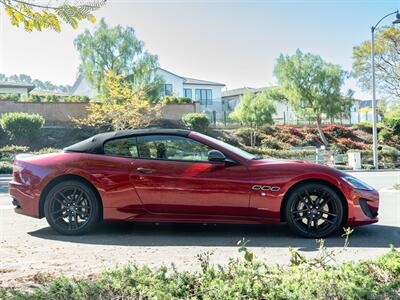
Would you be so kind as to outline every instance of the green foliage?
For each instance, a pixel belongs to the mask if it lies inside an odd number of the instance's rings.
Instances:
[[[71,86],[67,85],[56,85],[48,81],[43,82],[43,81],[36,79],[32,79],[31,76],[24,74],[15,75],[7,76],[4,74],[0,73],[0,80],[3,81],[8,81],[18,83],[26,84],[30,84],[35,86],[35,91],[40,90],[47,91],[51,91],[63,93],[69,93]]]
[[[26,98],[25,102],[36,102],[57,103],[88,103],[90,102],[90,98],[86,96],[69,96],[49,95],[31,94]]]
[[[34,139],[38,135],[39,131],[43,126],[45,122],[44,118],[41,116],[36,114],[20,113],[6,113],[1,115],[0,120],[0,124],[5,133],[10,137],[10,139],[18,144],[27,144]]]
[[[388,98],[400,98],[400,91],[398,88],[400,84],[400,72],[398,66],[398,62],[400,59],[400,29],[391,26],[389,27],[383,27],[377,30],[375,36],[375,48],[376,78],[376,82],[378,90],[383,92]],[[353,48],[353,67],[355,75],[358,79],[362,87],[366,90],[371,90],[371,44],[370,40],[366,40],[359,45]]]
[[[37,3],[29,1],[13,0],[0,0],[0,6],[4,7],[5,11],[9,17],[11,24],[18,27],[21,23],[26,31],[30,32],[34,30],[41,31],[44,29],[51,29],[60,32],[61,30],[61,22],[68,24],[75,29],[78,27],[78,22],[85,19],[95,24],[96,20],[92,12],[98,9],[105,4],[106,0],[97,0],[75,2],[71,1],[62,1],[62,3],[52,5],[48,4],[46,5],[37,1]]]
[[[361,130],[367,133],[372,134],[372,123],[367,121],[363,121],[354,125],[354,128]],[[383,128],[382,124],[378,122],[377,127],[378,132]]]
[[[94,299],[350,299],[397,299],[400,291],[400,252],[394,248],[381,257],[373,260],[332,264],[326,263],[335,259],[335,252],[326,248],[322,240],[318,257],[309,259],[292,249],[291,266],[270,265],[263,261],[255,259],[253,254],[247,247],[247,241],[244,239],[238,243],[240,253],[244,254],[244,259],[230,259],[228,264],[215,266],[210,263],[211,251],[198,256],[201,269],[196,272],[177,271],[173,268],[169,270],[165,267],[153,270],[146,266],[130,265],[122,269],[110,270],[103,273],[94,279],[71,279],[64,277],[46,283],[44,287],[38,288],[33,291],[25,291],[14,288],[0,288],[0,299],[69,299],[73,300]]]
[[[204,133],[208,131],[207,130],[210,124],[208,117],[205,113],[189,113],[185,115],[182,118],[183,123],[192,130]]]
[[[15,101],[15,102],[19,101],[21,97],[20,98],[20,94],[0,94],[0,101],[3,100],[11,101]]]
[[[80,55],[81,61],[80,70],[88,81],[98,93],[102,93],[103,78],[106,72],[111,71],[118,75],[123,75],[132,84],[133,88],[145,92],[149,100],[153,101],[158,97],[162,81],[161,78],[155,75],[156,68],[158,67],[158,57],[149,53],[144,48],[144,43],[135,36],[134,28],[121,26],[109,27],[103,18],[94,32],[92,33],[88,30],[78,36],[74,41],[75,46]]]
[[[395,184],[393,187],[394,189],[399,190],[400,190],[400,184]]]
[[[340,66],[325,62],[320,56],[314,55],[307,53],[305,54],[298,50],[293,56],[281,55],[278,59],[274,71],[275,75],[282,90],[292,108],[294,109],[297,115],[316,121],[322,141],[327,145],[327,141],[323,133],[321,126],[323,117],[330,118],[336,117],[348,112],[351,104],[351,99],[342,96],[340,91],[347,73],[343,71]]]
[[[274,90],[267,89],[259,93],[248,93],[243,95],[240,99],[240,103],[231,114],[230,118],[250,127],[255,128],[262,126],[266,124],[273,124],[273,115],[276,111],[273,96]]]
[[[11,162],[7,161],[0,161],[0,174],[11,174],[13,170],[13,167]],[[0,300],[1,298],[1,290],[0,292]]]
[[[193,103],[193,100],[191,98],[185,97],[167,96],[165,96],[159,101],[163,104],[189,104]]]
[[[261,139],[261,146],[266,148],[275,149],[282,149],[282,145],[280,141],[276,138],[273,136],[267,135]]]
[[[379,138],[384,142],[391,141],[393,137],[394,133],[392,129],[388,128],[383,128],[379,133]]]
[[[390,108],[384,115],[383,122],[384,120],[385,125],[392,129],[393,133],[397,135],[400,135],[400,105],[392,105]]]

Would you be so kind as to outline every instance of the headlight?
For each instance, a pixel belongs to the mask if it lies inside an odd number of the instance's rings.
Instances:
[[[345,176],[341,178],[343,179],[352,186],[356,189],[371,191],[375,189],[373,188],[367,184],[356,178],[351,176]]]

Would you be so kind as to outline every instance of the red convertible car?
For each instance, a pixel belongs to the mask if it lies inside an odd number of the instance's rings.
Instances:
[[[261,159],[229,144],[196,132],[176,129],[140,129],[99,134],[66,148],[63,152],[15,159],[13,179],[8,186],[16,212],[38,218],[45,217],[52,228],[60,233],[69,235],[86,233],[100,221],[233,223],[287,223],[294,232],[305,237],[322,237],[339,230],[344,226],[355,226],[377,222],[379,195],[373,188],[346,173],[324,166],[297,161]]]

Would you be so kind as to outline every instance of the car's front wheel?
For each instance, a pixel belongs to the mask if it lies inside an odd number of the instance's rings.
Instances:
[[[45,216],[50,226],[56,231],[62,234],[69,235],[77,235],[85,233],[92,229],[98,221],[100,216],[98,199],[93,191],[89,186],[82,182],[77,180],[68,180],[59,183],[52,187],[45,199],[45,207],[44,205]]]
[[[308,183],[300,185],[293,190],[290,195],[285,206],[285,213],[287,222],[292,231],[305,237],[320,238],[328,235],[338,230],[342,224],[344,216],[344,210],[342,202],[338,194],[333,189],[326,185],[318,183]]]

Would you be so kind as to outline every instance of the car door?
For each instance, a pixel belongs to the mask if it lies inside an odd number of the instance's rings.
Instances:
[[[147,210],[153,213],[184,214],[213,215],[233,215],[238,216],[247,215],[249,208],[249,198],[251,190],[247,182],[249,174],[246,167],[238,164],[213,163],[208,161],[208,153],[212,148],[202,143],[186,137],[170,135],[147,135],[137,137],[138,159],[134,159],[132,174],[133,184],[143,204]]]

